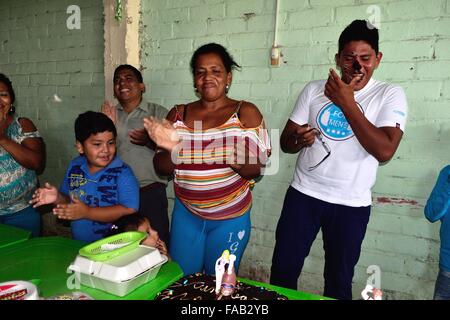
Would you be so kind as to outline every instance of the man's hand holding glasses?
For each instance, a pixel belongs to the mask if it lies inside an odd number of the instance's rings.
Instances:
[[[314,142],[317,135],[319,133],[317,129],[311,127],[307,124],[304,125],[300,126],[299,126],[293,135],[293,136],[295,140],[295,145],[299,145],[300,144],[302,148],[306,146],[311,146]]]
[[[305,152],[312,152],[317,153],[318,158],[316,160],[316,156],[312,157],[314,159],[314,163],[310,164],[312,165],[307,168],[309,172],[317,168],[321,164],[329,157],[331,153],[331,149],[321,136],[321,132],[316,128],[312,128],[307,124],[299,127],[294,134],[296,140],[295,143],[296,145],[301,144],[301,148],[308,147],[308,148]],[[318,153],[317,149],[313,150],[308,150],[315,142],[316,137],[321,146]]]

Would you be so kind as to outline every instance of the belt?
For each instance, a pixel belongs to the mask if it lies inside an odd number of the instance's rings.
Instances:
[[[140,187],[140,191],[146,191],[154,189],[160,187],[164,187],[165,189],[166,185],[164,183],[156,182],[149,184],[142,187]]]

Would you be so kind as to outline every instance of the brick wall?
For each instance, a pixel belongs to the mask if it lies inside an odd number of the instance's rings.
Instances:
[[[375,5],[380,14],[380,46],[384,56],[375,78],[401,84],[406,91],[409,104],[409,118],[404,138],[393,160],[380,168],[377,182],[373,191],[374,207],[360,260],[355,271],[354,298],[358,297],[368,277],[366,270],[371,264],[381,267],[381,283],[387,299],[431,299],[438,266],[439,240],[439,223],[430,224],[423,217],[423,207],[440,169],[448,162],[450,146],[448,139],[450,131],[450,77],[448,73],[450,62],[450,0],[411,1],[317,0],[280,0],[279,41],[284,56],[282,66],[275,68],[269,66],[269,50],[273,37],[275,0],[144,0],[142,4],[141,55],[147,89],[146,98],[169,107],[195,99],[188,66],[193,50],[203,43],[214,41],[224,44],[243,67],[241,72],[235,72],[230,94],[233,98],[249,100],[258,105],[271,129],[282,129],[290,113],[299,92],[308,81],[325,77],[329,68],[334,66],[333,59],[339,34],[346,25],[355,18],[369,18]],[[101,1],[16,0],[0,2],[0,71],[11,77],[16,91],[18,114],[32,119],[43,135],[47,146],[47,166],[41,180],[59,184],[68,162],[76,153],[74,148],[73,121],[78,114],[90,109],[97,110],[103,99],[103,10]],[[277,175],[264,177],[254,190],[254,204],[252,212],[252,235],[241,266],[239,275],[267,282],[274,243],[274,232],[281,209],[283,197],[292,177],[296,156],[280,154],[280,165]],[[320,234],[306,262],[298,289],[320,294],[322,290],[323,249]],[[73,3],[81,7],[81,30],[67,30],[67,7]],[[57,103],[55,94],[63,101]]]
[[[404,138],[393,160],[380,168],[376,185],[373,190],[374,205],[360,260],[355,271],[354,284],[354,298],[359,298],[368,277],[366,270],[369,265],[378,265],[381,270],[381,284],[387,299],[431,299],[438,267],[439,237],[439,224],[430,224],[423,218],[423,207],[439,171],[448,161],[450,153],[449,133],[450,129],[450,0],[411,1],[317,0],[280,0],[279,41],[284,57],[282,66],[275,68],[269,66],[269,54],[273,36],[275,0],[143,0],[141,35],[141,56],[148,90],[145,97],[168,107],[195,99],[188,66],[193,50],[202,44],[213,41],[224,44],[243,67],[241,72],[235,72],[230,97],[252,101],[260,108],[270,128],[282,130],[299,92],[308,81],[326,77],[328,68],[335,66],[333,60],[339,34],[348,23],[357,18],[370,18],[376,9],[380,14],[380,49],[385,54],[374,78],[400,84],[406,91],[409,104],[409,118]],[[278,175],[264,177],[254,190],[254,205],[252,211],[252,235],[241,265],[240,275],[257,280],[268,281],[274,242],[274,232],[282,206],[283,197],[292,177],[296,156],[281,154]],[[319,234],[305,263],[298,289],[319,294],[323,291],[323,256],[322,243]]]
[[[0,6],[0,72],[5,73],[12,80],[16,96],[17,114],[31,119],[37,127],[45,140],[47,152],[46,168],[40,179],[41,183],[46,181],[59,186],[70,159],[76,155],[73,125],[77,115],[87,110],[98,110],[104,98],[103,57],[103,8],[101,0],[69,0],[45,0],[41,1],[27,0],[8,1],[2,0]],[[43,231],[44,235],[52,234],[69,235],[68,224],[58,223],[52,214],[43,214],[44,227]],[[66,22],[72,13],[67,13],[68,6],[74,4],[79,5],[81,14],[81,29],[68,30]],[[47,208],[41,208],[44,213]]]
[[[47,161],[46,170],[39,180],[59,184],[70,159],[75,155],[73,124],[77,114],[91,109],[98,110],[103,100],[104,91],[103,68],[103,10],[102,1],[79,0],[75,1],[46,0],[42,1],[23,0],[19,1],[0,1],[0,8],[0,71],[9,76],[13,83],[17,99],[17,111],[19,115],[29,117],[35,124],[45,139],[47,150]],[[65,24],[71,14],[66,13],[68,5],[77,4],[81,10],[81,29],[69,30]]]

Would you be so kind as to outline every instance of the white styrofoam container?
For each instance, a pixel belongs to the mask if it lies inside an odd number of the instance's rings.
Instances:
[[[139,245],[136,249],[106,261],[94,261],[84,256],[78,255],[72,265],[73,270],[82,273],[92,275],[99,278],[116,282],[121,282],[129,280],[146,271],[161,262],[162,258],[159,250],[149,246]]]
[[[160,254],[158,250],[147,246],[141,245],[132,251],[107,261],[100,262],[91,260],[85,257],[78,255],[75,260],[68,268],[80,274],[80,282],[84,285],[94,288],[99,289],[118,296],[124,296],[138,287],[154,279],[159,271],[160,267],[169,259],[165,256]]]

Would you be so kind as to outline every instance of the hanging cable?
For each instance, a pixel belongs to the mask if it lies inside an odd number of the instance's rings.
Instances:
[[[271,65],[274,66],[279,66],[280,64],[281,53],[278,44],[278,22],[279,6],[280,0],[276,0],[275,18],[274,29],[274,35],[273,44],[271,50]]]

